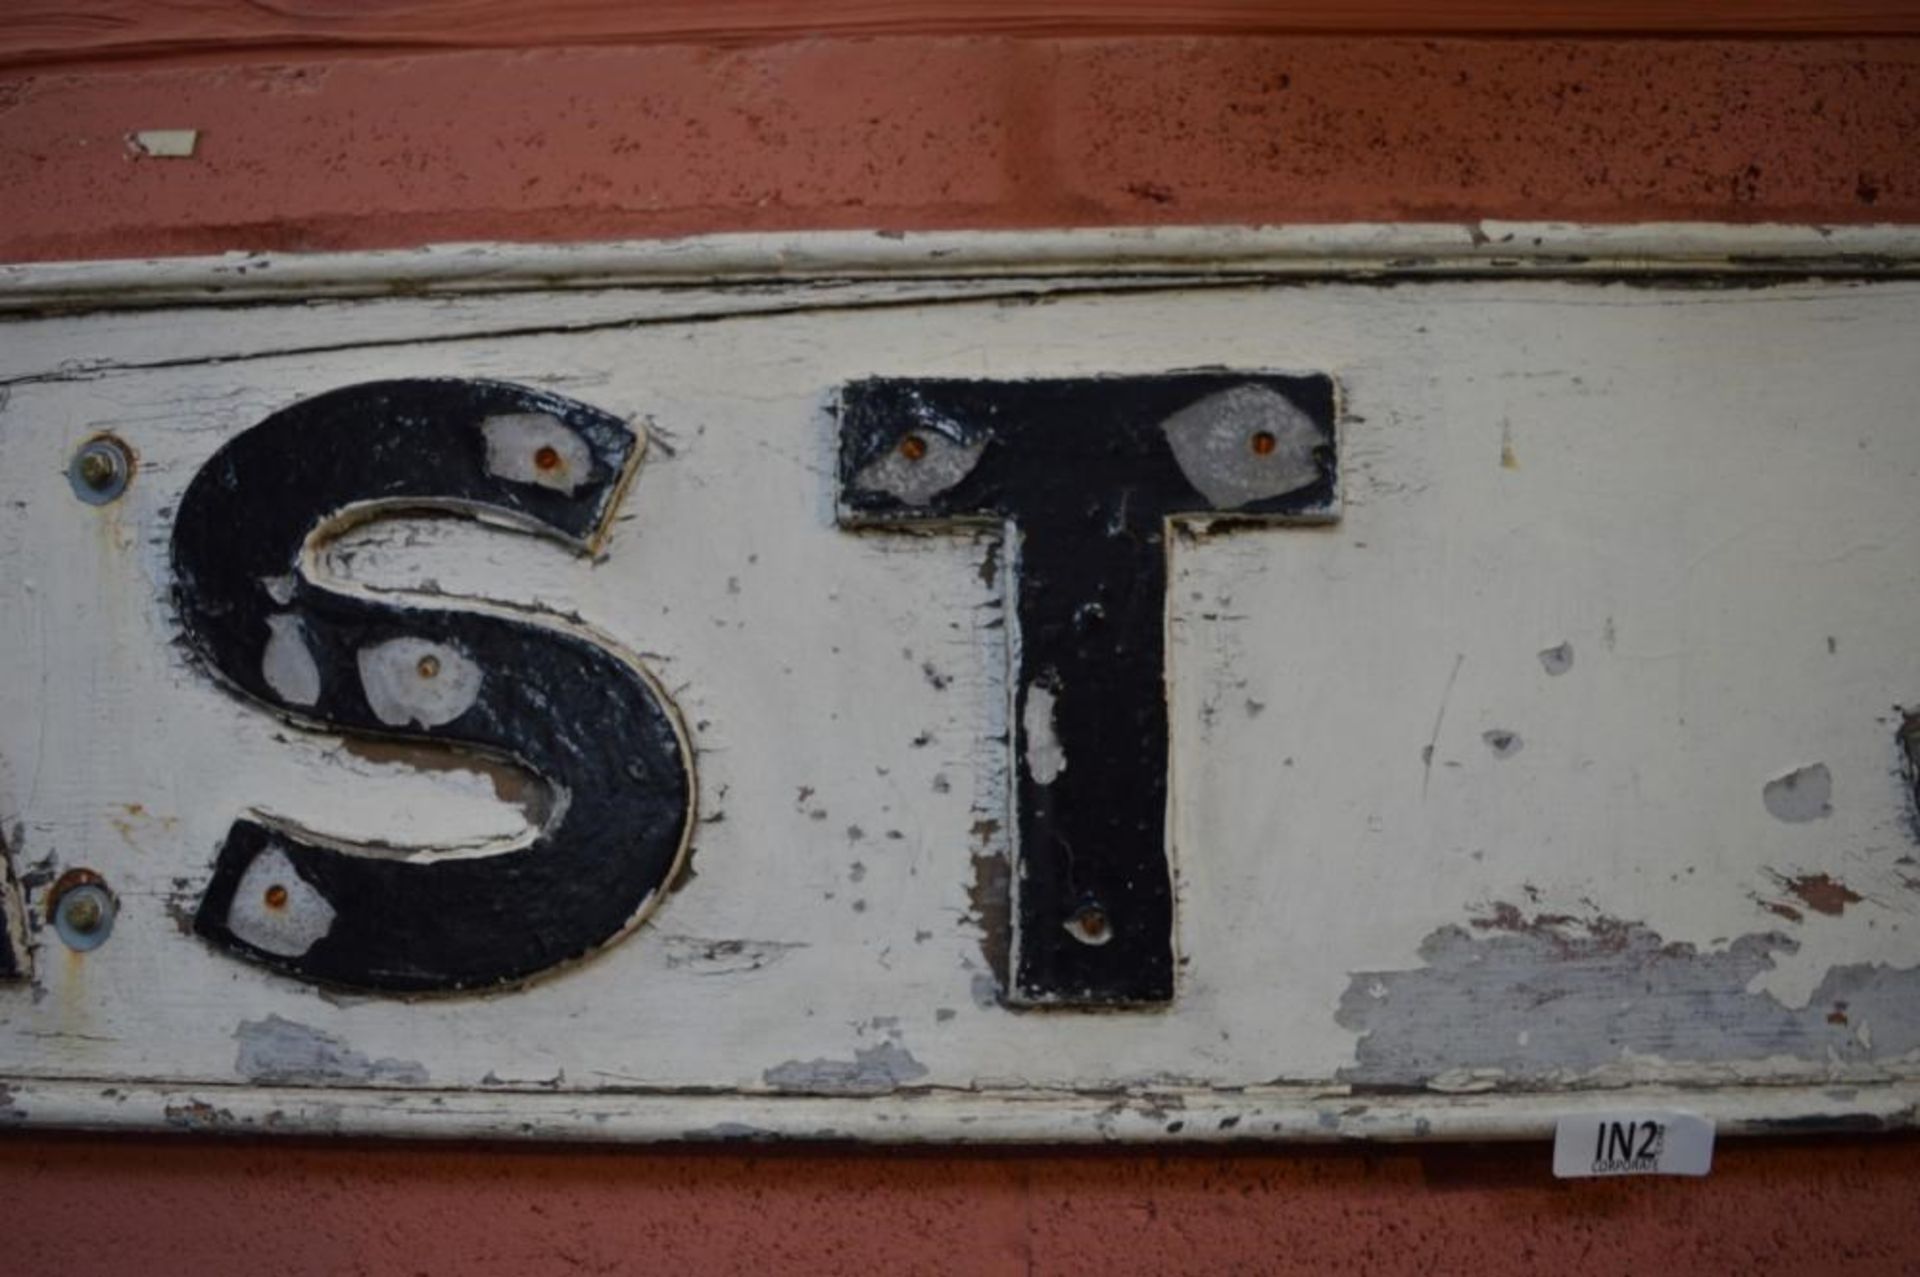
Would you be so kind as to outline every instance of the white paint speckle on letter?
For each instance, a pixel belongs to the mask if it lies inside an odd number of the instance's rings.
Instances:
[[[1053,690],[1038,683],[1031,683],[1028,687],[1022,722],[1025,739],[1025,762],[1029,773],[1037,784],[1050,785],[1066,768],[1067,759],[1056,731],[1054,715],[1057,698]]]
[[[321,687],[320,673],[306,641],[301,620],[292,614],[279,614],[268,618],[270,636],[262,657],[262,676],[270,687],[287,703],[296,706],[311,706],[318,700]]]

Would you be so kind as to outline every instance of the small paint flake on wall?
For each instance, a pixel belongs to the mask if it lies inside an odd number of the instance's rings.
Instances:
[[[196,150],[199,133],[198,129],[150,129],[134,131],[128,135],[129,150],[134,155],[155,158],[191,158]]]

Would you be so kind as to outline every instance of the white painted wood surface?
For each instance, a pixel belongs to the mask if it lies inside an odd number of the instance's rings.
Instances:
[[[1191,255],[1157,279],[1070,255],[1066,271],[955,266],[953,277],[647,287],[18,316],[0,333],[0,816],[38,917],[50,875],[81,865],[103,875],[122,903],[113,938],[85,956],[38,930],[32,984],[0,987],[0,1121],[642,1138],[760,1133],[914,1139],[1536,1135],[1607,1088],[1682,1088],[1736,1129],[1852,1120],[1911,1124],[1920,1087],[1920,877],[1898,707],[1920,704],[1920,282],[1889,276],[1721,287],[1600,279],[1339,280],[1383,261],[1208,281]],[[255,807],[337,835],[437,842],[513,836],[526,820],[488,775],[414,768],[367,748],[294,730],[221,692],[174,647],[165,552],[171,508],[217,446],[292,400],[353,381],[427,375],[494,377],[557,390],[646,425],[654,442],[598,562],[495,529],[444,520],[377,523],[330,549],[336,580],[572,611],[644,657],[675,697],[696,747],[702,804],[691,879],[637,932],[592,961],[515,993],[414,1001],[323,993],[220,954],[182,930],[228,823]],[[832,392],[872,374],[1004,377],[1159,371],[1200,365],[1331,373],[1341,383],[1344,515],[1338,524],[1175,537],[1169,619],[1180,993],[1168,1011],[1016,1013],[999,1005],[984,951],[980,861],[1005,852],[1005,658],[990,540],[858,535],[834,526]],[[125,438],[140,459],[129,494],[103,509],[76,501],[63,473],[73,448],[99,430]],[[1782,820],[1767,783],[1817,764],[1831,780],[1830,811]],[[51,279],[15,273],[7,286],[44,305]]]

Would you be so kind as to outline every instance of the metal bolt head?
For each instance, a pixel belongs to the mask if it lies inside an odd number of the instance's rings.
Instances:
[[[49,901],[49,910],[56,933],[69,948],[82,952],[97,948],[107,940],[111,933],[117,908],[115,900],[98,876],[86,870],[73,870],[63,876],[55,885]]]
[[[78,497],[89,504],[104,505],[116,500],[126,489],[133,473],[133,455],[123,442],[111,436],[103,435],[86,442],[74,455],[68,469],[70,486]]]
[[[103,450],[89,449],[82,452],[77,459],[79,477],[91,489],[98,491],[108,488],[117,476],[117,469],[111,457]]]
[[[93,892],[74,892],[62,906],[62,919],[70,929],[84,935],[90,935],[98,931],[104,920],[105,912],[103,905]]]

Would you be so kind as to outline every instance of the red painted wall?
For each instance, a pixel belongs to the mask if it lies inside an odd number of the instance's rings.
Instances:
[[[0,260],[399,246],[445,240],[610,238],[758,228],[889,228],[1417,219],[1920,221],[1920,38],[1625,40],[1530,38],[1315,36],[1016,38],[1003,34],[728,42],[403,53],[308,5],[328,36],[231,47],[104,25],[132,14],[220,10],[224,0],[142,5],[110,0],[100,21],[60,24],[86,5],[28,5],[0,23]],[[1920,1273],[1920,1139],[1729,1143],[1707,1181],[1556,1185],[1543,1148],[1129,1152],[616,1151],[0,1136],[0,1274],[454,1273],[479,1277],[626,1271],[1209,1273],[1220,1272]],[[125,135],[170,126],[203,130],[191,160],[137,157]],[[1913,8],[1878,3],[1858,30],[1913,30]]]
[[[358,249],[461,239],[569,239],[675,235],[737,229],[990,227],[1107,224],[1509,218],[1602,220],[1918,221],[1920,210],[1920,38],[1659,41],[1325,37],[1101,38],[926,37],[779,43],[746,47],[658,46],[253,62],[192,58],[79,70],[0,68],[0,172],[6,180],[0,260],[276,249]],[[131,155],[130,131],[181,126],[204,130],[191,160]]]

